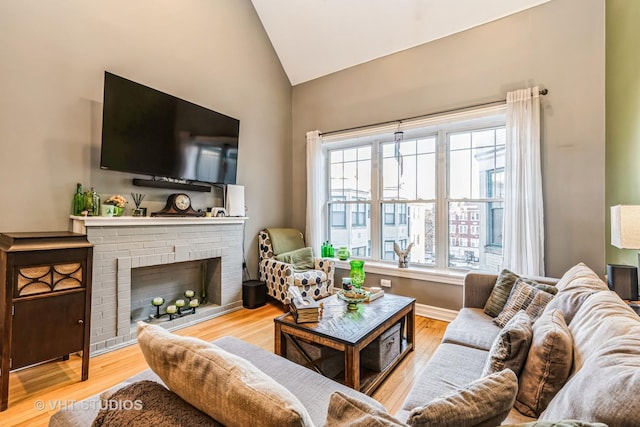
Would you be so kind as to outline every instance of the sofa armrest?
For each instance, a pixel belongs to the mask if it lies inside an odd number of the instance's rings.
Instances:
[[[497,274],[486,273],[468,272],[464,278],[463,301],[463,307],[468,308],[484,308],[485,304],[491,293],[498,277]]]
[[[334,287],[334,281],[335,263],[333,259],[329,258],[314,258],[315,270],[320,270],[324,272],[327,276],[327,292],[332,295]]]

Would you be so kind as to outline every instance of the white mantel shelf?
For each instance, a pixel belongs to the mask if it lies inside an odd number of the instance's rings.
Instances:
[[[123,216],[118,217],[94,216],[72,216],[69,216],[73,223],[73,231],[79,233],[86,234],[86,227],[107,227],[111,226],[115,227],[126,226],[155,226],[178,225],[212,225],[235,224],[243,224],[249,217],[145,217]]]

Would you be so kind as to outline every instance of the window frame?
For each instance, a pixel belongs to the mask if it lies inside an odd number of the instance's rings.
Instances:
[[[332,134],[330,138],[323,138],[323,153],[327,156],[329,151],[361,146],[367,144],[371,145],[371,200],[364,203],[370,203],[370,244],[368,248],[371,261],[392,264],[389,260],[384,260],[383,229],[385,225],[398,225],[398,221],[395,217],[398,210],[394,208],[394,224],[385,224],[384,204],[407,203],[406,223],[409,227],[409,203],[433,203],[435,207],[434,225],[435,229],[435,264],[412,264],[412,267],[427,268],[435,268],[439,270],[467,271],[471,269],[449,266],[449,257],[450,235],[448,226],[449,222],[449,202],[463,200],[449,199],[449,187],[448,176],[451,165],[448,158],[448,135],[453,133],[479,131],[505,127],[506,123],[505,106],[501,105],[472,111],[455,113],[450,116],[418,120],[414,123],[403,123],[404,140],[410,139],[427,138],[432,136],[436,137],[435,168],[434,175],[436,190],[435,199],[404,200],[383,198],[382,189],[382,161],[381,144],[394,142],[393,132],[397,130],[397,126],[383,125],[378,129],[372,128],[361,131]],[[500,202],[504,203],[504,199],[471,199],[480,202]],[[327,199],[330,186],[330,169],[328,166],[326,183]],[[329,229],[324,229],[324,235],[329,237]],[[465,220],[469,222],[477,220],[469,217]]]

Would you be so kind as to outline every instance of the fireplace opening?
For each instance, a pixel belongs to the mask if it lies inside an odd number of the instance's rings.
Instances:
[[[188,300],[185,296],[185,291],[190,290],[194,292],[194,299],[198,299],[200,304],[196,311],[205,310],[212,307],[219,307],[221,303],[221,257],[208,259],[134,268],[131,269],[131,320],[132,324],[140,320],[146,321],[163,322],[169,321],[169,316],[163,316],[159,320],[151,319],[151,315],[156,313],[156,308],[151,303],[154,298],[164,298],[164,303],[160,308],[160,312],[164,313],[167,306],[174,305],[176,300],[185,300],[188,309]]]

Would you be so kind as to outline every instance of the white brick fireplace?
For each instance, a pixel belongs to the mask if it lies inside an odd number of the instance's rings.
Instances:
[[[134,274],[139,270],[158,268],[157,276],[167,276],[166,271],[171,268],[184,269],[188,262],[195,262],[207,266],[204,281],[206,287],[208,303],[198,308],[194,314],[171,320],[161,320],[159,324],[171,330],[200,322],[240,308],[242,304],[242,258],[243,225],[246,218],[161,218],[139,217],[72,217],[73,232],[85,233],[94,246],[92,290],[91,343],[90,349],[92,355],[112,350],[135,341],[135,324],[132,320],[132,309],[139,315],[146,305],[150,306],[148,278],[144,290],[133,292],[134,296],[143,295],[142,300],[132,301],[132,288],[136,290],[136,283],[132,283],[132,277],[154,277],[152,273]],[[167,284],[158,285],[158,296],[163,296],[167,299],[183,290],[167,290]],[[200,295],[200,277],[190,285]]]

